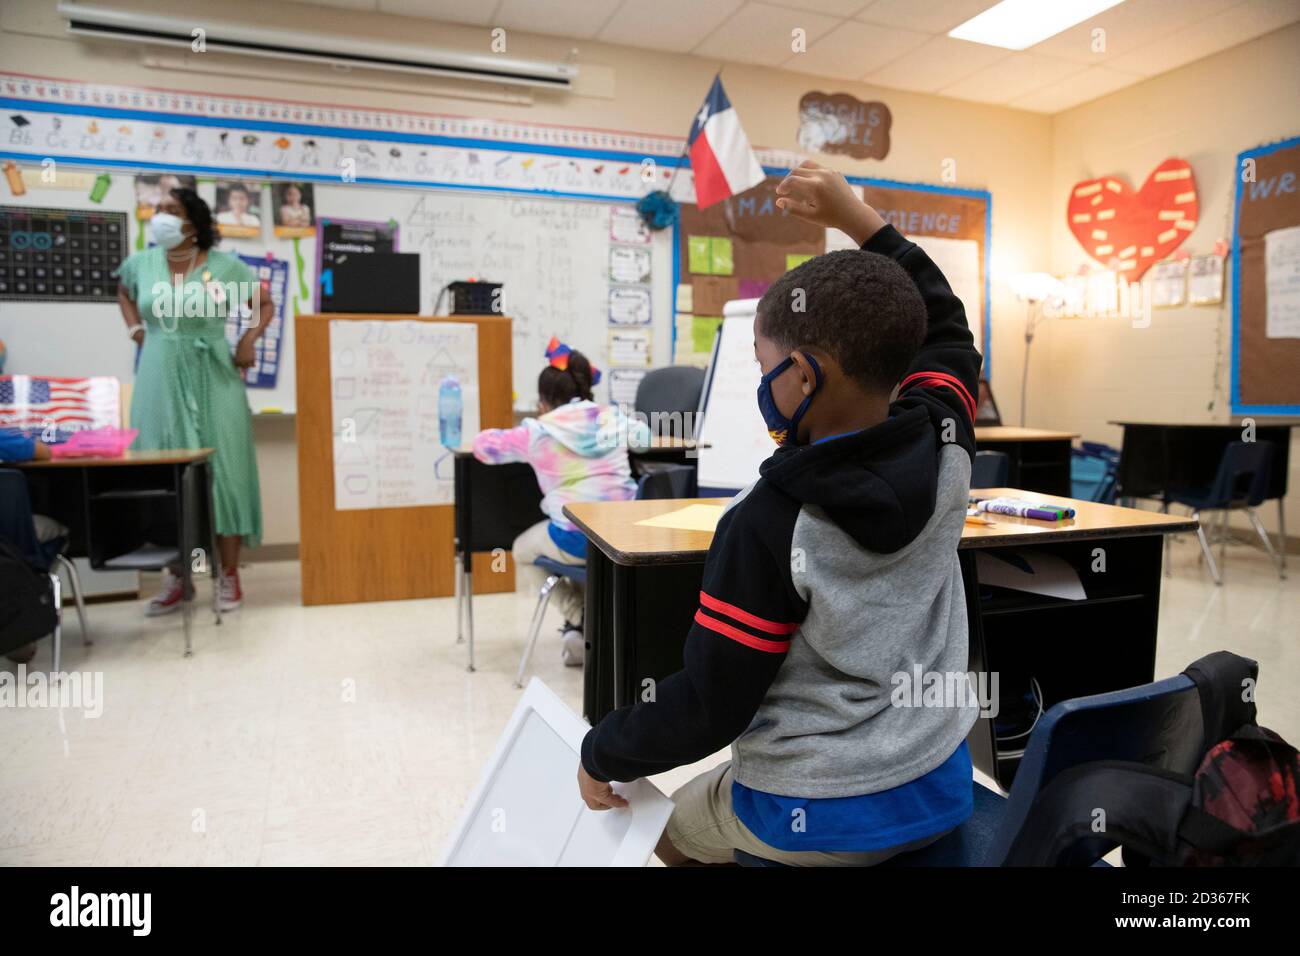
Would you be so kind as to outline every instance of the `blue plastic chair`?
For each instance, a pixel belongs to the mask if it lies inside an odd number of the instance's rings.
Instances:
[[[1244,510],[1281,578],[1285,579],[1285,568],[1279,553],[1275,550],[1255,509],[1262,503],[1267,492],[1275,451],[1274,443],[1265,441],[1229,443],[1225,448],[1213,482],[1209,487],[1193,489],[1175,487],[1167,490],[1164,497],[1164,510],[1168,512],[1170,504],[1177,503],[1189,508],[1193,518],[1199,518],[1202,511],[1221,510],[1220,539],[1220,563],[1226,560],[1227,522],[1229,510]],[[1216,585],[1223,585],[1222,570],[1212,554],[1203,526],[1198,525],[1197,534],[1202,551]],[[1166,566],[1168,570],[1168,536],[1166,536]]]
[[[974,806],[972,816],[957,829],[927,847],[894,857],[878,865],[888,867],[993,866],[1003,865],[1039,794],[1060,773],[1072,767],[1099,760],[1138,761],[1175,772],[1191,774],[1199,764],[1206,748],[1200,695],[1190,677],[1181,675],[1129,689],[1059,702],[1043,715],[1031,736],[1007,797],[974,782]],[[743,866],[782,866],[737,850],[735,860]],[[1093,865],[1107,865],[1099,861],[1107,849],[1101,848]]]
[[[68,544],[67,538],[62,536],[42,542],[37,539],[31,503],[25,476],[17,469],[0,469],[0,536],[11,542],[26,559],[49,575],[53,588],[53,597],[58,616],[52,643],[52,672],[58,674],[61,668],[62,611],[61,604],[61,582],[55,566],[61,567],[68,575],[82,633],[83,643],[89,646],[91,642],[86,622],[83,594],[76,566],[62,553]]]
[[[1120,451],[1104,443],[1083,441],[1080,448],[1071,448],[1071,497],[1083,500],[1111,504],[1115,502]]]
[[[517,673],[515,686],[521,689],[529,660],[533,651],[552,592],[563,578],[585,587],[587,578],[586,564],[567,564],[541,555],[532,563],[547,572],[547,577],[540,589],[538,599]],[[695,467],[665,463],[657,467],[655,471],[645,474],[638,480],[636,498],[642,500],[694,497]]]
[[[1006,486],[1009,474],[1009,457],[1005,452],[993,451],[977,451],[973,461],[970,484],[972,488],[998,488]]]

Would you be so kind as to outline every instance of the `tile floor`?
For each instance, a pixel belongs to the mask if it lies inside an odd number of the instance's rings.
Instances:
[[[196,615],[195,656],[183,659],[179,617],[145,620],[137,603],[94,605],[89,610],[95,644],[83,649],[74,615],[65,630],[65,669],[103,672],[103,716],[89,720],[78,710],[0,709],[0,865],[430,864],[434,861],[518,697],[512,682],[533,600],[502,594],[476,599],[479,671],[468,675],[464,647],[456,645],[452,599],[309,608],[300,606],[296,563],[254,565],[244,572],[247,603],[218,630],[207,612]],[[1241,545],[1230,547],[1225,587],[1215,589],[1198,561],[1194,539],[1184,537],[1173,544],[1173,574],[1163,589],[1157,676],[1169,676],[1207,652],[1225,647],[1261,661],[1260,720],[1294,742],[1300,739],[1300,592],[1300,559],[1292,556],[1292,579],[1279,582],[1262,553]],[[558,632],[547,630],[531,669],[579,710],[582,673],[560,665]],[[666,792],[725,755],[655,778]],[[33,664],[49,668],[47,642]],[[17,667],[0,657],[0,670]]]

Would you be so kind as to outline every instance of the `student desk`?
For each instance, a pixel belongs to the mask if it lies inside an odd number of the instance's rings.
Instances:
[[[213,610],[218,626],[222,622],[216,593],[219,562],[213,522],[211,448],[155,451],[127,451],[119,458],[69,458],[13,464],[26,473],[33,510],[52,517],[69,527],[69,556],[86,557],[92,568],[111,570],[158,570],[174,562],[180,567],[185,597],[182,608],[186,657],[192,654],[193,572],[207,568],[213,576]]]
[[[991,527],[966,526],[959,549],[969,618],[971,671],[999,673],[998,696],[1003,708],[1022,706],[1030,675],[1038,680],[1047,707],[1060,700],[1134,686],[1153,680],[1163,535],[1196,529],[1193,519],[1001,488],[981,490],[981,495],[1031,496],[1067,504],[1078,512],[1074,519],[1051,523],[996,515]],[[726,504],[727,498],[572,504],[564,512],[588,537],[584,714],[593,725],[611,709],[638,700],[648,679],[658,680],[681,668],[683,643],[698,604],[704,560],[714,535],[707,532],[640,526],[636,522],[695,503]],[[1076,567],[1089,597],[1071,601],[979,586],[975,555],[981,551],[1009,551],[1028,547],[1052,553]],[[969,737],[975,765],[1008,787],[1024,745],[999,745],[989,719],[980,719]]]
[[[455,515],[454,524],[456,565],[457,643],[463,643],[468,635],[468,670],[474,671],[473,593],[476,589],[474,574],[475,556],[498,551],[509,552],[515,537],[546,517],[540,508],[541,494],[531,465],[524,463],[489,465],[476,460],[470,448],[454,450],[453,478]],[[655,438],[649,448],[629,453],[634,475],[641,461],[684,463],[696,447],[693,441],[671,438]],[[513,576],[506,576],[499,582],[480,578],[477,588],[479,593],[499,592],[513,587]]]
[[[1068,495],[1071,490],[1071,442],[1080,436],[1076,433],[999,425],[995,426],[975,426],[976,450],[1004,452],[1009,458],[1008,484],[1042,494]]]
[[[1244,419],[1238,418],[1226,424],[1187,424],[1127,421],[1110,421],[1124,430],[1117,478],[1118,493],[1125,498],[1162,498],[1170,487],[1197,488],[1212,485],[1225,448],[1231,442],[1243,440]],[[1284,498],[1287,492],[1291,429],[1300,423],[1300,419],[1276,419],[1256,418],[1255,439],[1274,443],[1276,450],[1265,500],[1276,499],[1281,543],[1280,552],[1285,562],[1286,544]]]

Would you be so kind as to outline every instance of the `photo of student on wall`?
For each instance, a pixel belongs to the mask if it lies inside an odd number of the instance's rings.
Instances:
[[[275,211],[275,235],[282,238],[307,237],[315,235],[314,202],[314,190],[310,183],[289,182],[272,184],[272,200]]]
[[[217,180],[216,185],[216,223],[221,236],[231,238],[255,238],[261,234],[261,208],[262,190],[260,184]]]

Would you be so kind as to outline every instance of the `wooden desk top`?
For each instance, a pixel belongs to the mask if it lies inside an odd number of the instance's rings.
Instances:
[[[1077,433],[1010,426],[976,426],[974,430],[977,443],[984,442],[1021,442],[1044,441],[1070,441],[1081,436]]]
[[[207,459],[215,452],[212,448],[195,449],[151,450],[127,450],[121,457],[107,458],[92,457],[84,458],[59,458],[41,461],[31,461],[19,463],[8,463],[4,466],[28,469],[46,468],[99,467],[180,464],[185,464]]]
[[[993,526],[966,525],[959,548],[963,549],[1171,533],[1196,530],[1197,522],[1190,518],[1095,503],[1008,488],[979,489],[981,497],[1007,496],[1063,505],[1076,509],[1076,518],[1053,522],[999,515],[990,516]],[[713,533],[637,525],[636,522],[693,504],[727,504],[728,498],[701,498],[614,502],[575,503],[564,508],[565,515],[612,561],[625,566],[682,563],[703,560],[713,539]]]
[[[1109,420],[1108,424],[1122,427],[1127,426],[1138,426],[1162,428],[1241,428],[1246,418],[1250,418],[1257,427],[1279,427],[1292,428],[1300,426],[1300,418],[1261,416],[1235,416],[1228,421],[1218,422],[1175,422],[1120,420]]]
[[[707,444],[699,445],[693,440],[670,437],[652,437],[650,446],[645,449],[629,449],[629,453],[633,455],[694,449],[698,447],[712,447]],[[473,457],[473,451],[472,446],[461,446],[451,450],[455,457]]]

